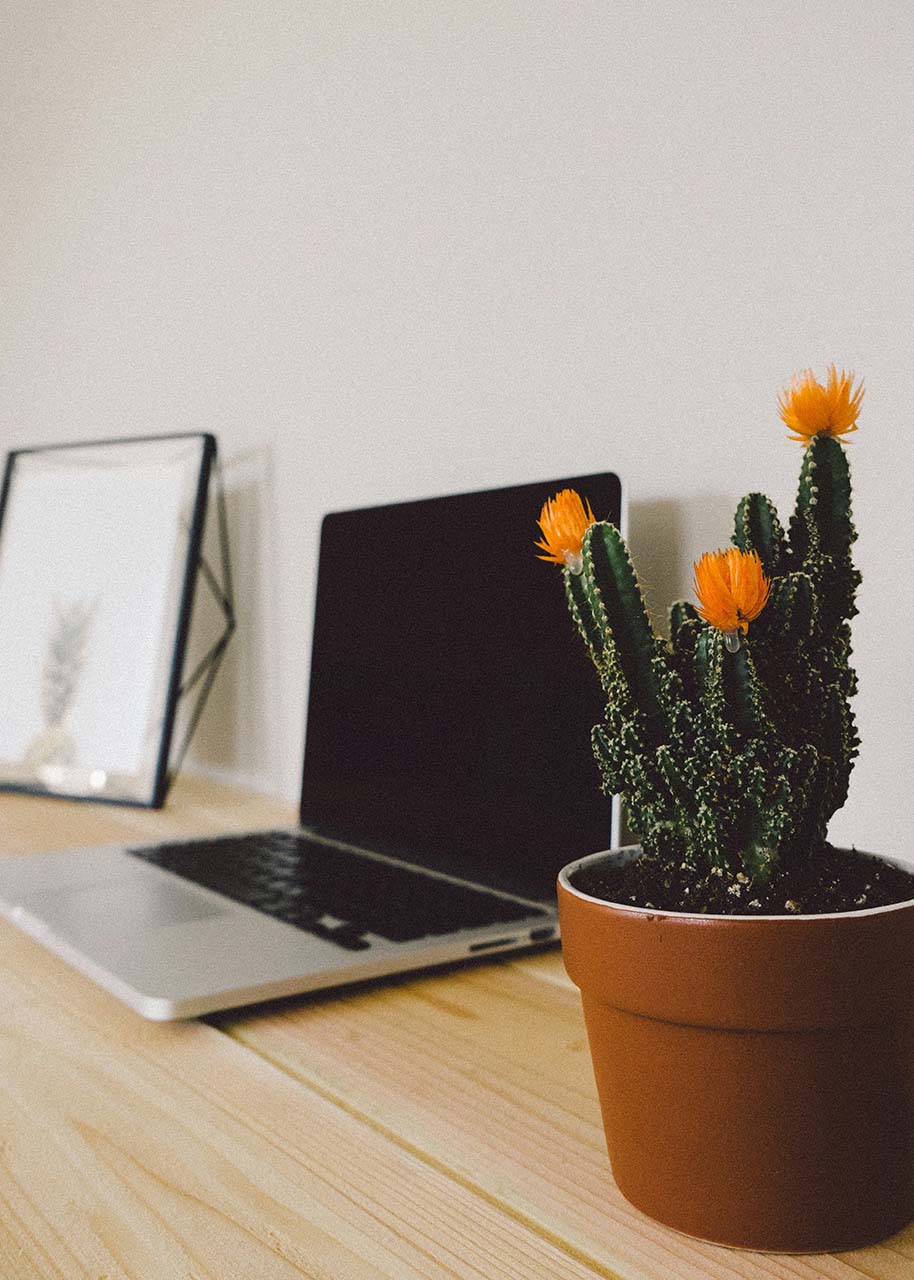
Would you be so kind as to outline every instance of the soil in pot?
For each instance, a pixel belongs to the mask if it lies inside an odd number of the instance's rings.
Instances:
[[[914,873],[854,849],[840,849],[826,844],[819,854],[778,870],[764,886],[747,877],[739,875],[735,884],[717,875],[699,872],[683,864],[672,867],[646,855],[624,862],[610,862],[577,870],[573,882],[578,890],[605,901],[651,909],[715,915],[778,915],[819,914],[859,910],[914,900]]]

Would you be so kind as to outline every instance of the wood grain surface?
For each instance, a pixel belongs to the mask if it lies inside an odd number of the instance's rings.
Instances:
[[[255,1280],[303,1276],[321,1280],[474,1278],[516,1280],[748,1280],[752,1278],[913,1280],[914,1227],[879,1246],[844,1255],[793,1257],[744,1253],[695,1242],[654,1224],[626,1203],[612,1184],[577,993],[566,977],[557,951],[264,1005],[187,1023],[148,1023],[4,922],[0,926],[0,1278]],[[185,777],[160,812],[0,794],[0,853],[7,854],[290,824],[295,813],[277,802]]]

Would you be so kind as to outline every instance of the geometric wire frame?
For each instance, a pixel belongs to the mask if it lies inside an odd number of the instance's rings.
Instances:
[[[178,701],[188,697],[198,684],[195,701],[180,745],[168,770],[167,785],[172,783],[180,768],[194,732],[201,716],[214,680],[236,626],[224,486],[220,464],[216,455],[214,464],[220,559],[220,582],[201,550],[198,557],[198,569],[225,619],[222,633],[187,678],[183,679],[178,691]]]

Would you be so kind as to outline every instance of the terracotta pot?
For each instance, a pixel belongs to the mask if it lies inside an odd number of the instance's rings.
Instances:
[[[612,1170],[619,1189],[633,1205],[671,1228],[715,1243],[773,1252],[833,1252],[883,1240],[914,1218],[914,903],[821,916],[725,917],[641,909],[604,902],[574,888],[575,872],[602,859],[638,856],[638,848],[587,857],[564,868],[558,882],[563,953],[567,970],[581,994]]]

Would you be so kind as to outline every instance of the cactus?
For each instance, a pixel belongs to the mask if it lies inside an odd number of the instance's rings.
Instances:
[[[780,870],[824,849],[828,820],[845,799],[858,743],[849,702],[856,682],[849,664],[851,619],[859,576],[850,559],[854,539],[849,468],[840,437],[855,428],[862,387],[853,394],[852,379],[832,368],[826,387],[805,374],[780,401],[782,417],[806,445],[795,509],[785,533],[771,500],[751,492],[738,504],[731,549],[703,557],[695,567],[700,606],[679,600],[670,609],[670,642],[655,637],[627,548],[617,528],[579,512],[578,544],[568,547],[568,516],[576,513],[570,490],[554,501],[564,500],[563,546],[551,546],[546,507],[540,522],[550,559],[562,564],[569,608],[598,673],[606,699],[604,720],[593,729],[592,743],[604,793],[624,797],[630,826],[639,835],[645,854],[702,877],[723,877],[734,897],[748,896]]]

